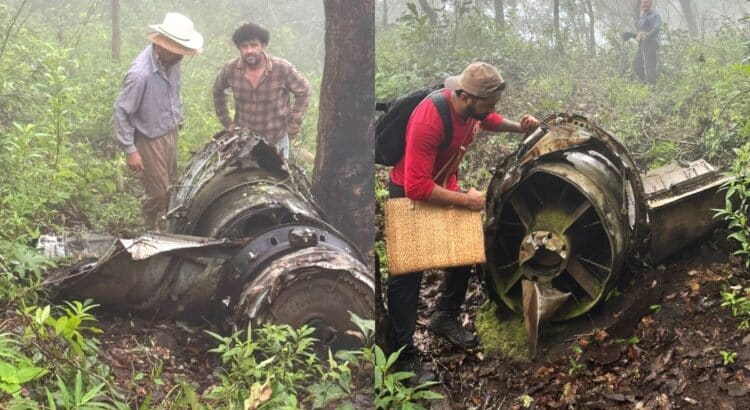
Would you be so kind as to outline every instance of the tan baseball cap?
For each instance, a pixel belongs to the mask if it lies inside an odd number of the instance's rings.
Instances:
[[[497,70],[490,64],[483,62],[475,62],[467,66],[460,75],[448,77],[445,81],[445,87],[454,90],[462,90],[471,95],[482,98],[496,97],[500,95],[505,88],[505,83]]]

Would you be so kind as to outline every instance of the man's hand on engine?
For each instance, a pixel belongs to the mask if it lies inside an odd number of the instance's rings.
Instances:
[[[483,209],[485,204],[485,196],[484,192],[479,191],[474,188],[470,188],[466,193],[467,199],[466,207],[472,210],[477,211]]]
[[[538,127],[540,123],[538,119],[531,115],[527,114],[521,118],[520,125],[523,132],[526,133]]]

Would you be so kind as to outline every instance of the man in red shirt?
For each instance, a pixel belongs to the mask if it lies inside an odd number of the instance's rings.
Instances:
[[[525,133],[537,127],[540,121],[529,115],[524,115],[519,123],[507,119],[494,111],[505,87],[503,79],[494,67],[487,63],[477,62],[470,64],[460,75],[447,78],[443,92],[450,108],[450,116],[452,123],[452,137],[449,145],[441,150],[441,145],[445,140],[443,123],[437,108],[430,98],[424,99],[414,110],[407,125],[405,155],[391,171],[389,189],[390,197],[402,197],[434,203],[464,207],[474,210],[481,210],[485,203],[485,193],[472,188],[465,192],[460,191],[457,179],[457,169],[469,145],[480,128],[495,132],[510,132]],[[404,347],[395,368],[402,371],[411,371],[415,373],[414,381],[422,382],[434,379],[434,374],[423,368],[413,343],[422,271],[409,274],[389,277],[387,287],[388,309],[392,327],[392,338],[394,350]],[[466,348],[471,348],[477,345],[476,337],[462,326],[458,318],[465,296],[471,272],[471,266],[447,269],[444,288],[437,305],[437,310],[431,319],[429,327],[433,333],[446,338],[453,344]]]

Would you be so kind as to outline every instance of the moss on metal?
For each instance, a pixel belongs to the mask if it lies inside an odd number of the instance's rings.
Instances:
[[[477,312],[475,326],[481,341],[481,346],[483,351],[488,354],[509,359],[516,361],[525,362],[529,362],[529,350],[527,344],[525,327],[522,317],[514,315],[500,321],[495,314],[497,306],[492,301],[488,301],[481,306]]]

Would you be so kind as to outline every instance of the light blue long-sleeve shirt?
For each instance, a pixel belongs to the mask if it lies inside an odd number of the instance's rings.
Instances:
[[[649,9],[648,11],[644,12],[636,24],[636,30],[639,32],[647,32],[645,40],[658,44],[660,39],[659,37],[660,33],[661,19],[660,15],[653,9]]]
[[[182,103],[180,99],[180,62],[177,63],[165,71],[159,66],[153,45],[148,45],[136,58],[131,65],[125,77],[122,87],[114,105],[116,137],[120,146],[126,154],[136,151],[134,140],[135,130],[153,140],[177,129],[182,121]]]

